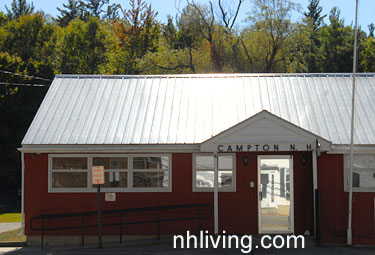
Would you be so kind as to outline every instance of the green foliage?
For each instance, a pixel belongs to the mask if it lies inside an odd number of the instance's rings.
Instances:
[[[73,20],[78,18],[83,20],[85,17],[84,3],[82,1],[78,0],[68,0],[68,4],[62,4],[65,9],[58,8],[56,9],[60,12],[60,16],[58,16],[56,20],[60,26],[65,27]]]
[[[371,36],[363,40],[360,48],[359,55],[359,70],[365,72],[374,72],[375,70],[375,37]]]
[[[7,6],[5,6],[5,7],[7,11],[7,17],[10,19],[16,19],[24,15],[27,15],[32,13],[34,9],[33,3],[29,4],[25,1],[27,0],[13,0],[11,4],[11,8],[9,10]]]
[[[128,73],[133,74],[140,73],[136,66],[137,64],[137,60],[143,57],[148,52],[152,52],[156,51],[158,44],[158,40],[160,32],[160,26],[155,18],[157,13],[153,11],[151,5],[146,5],[146,3],[140,0],[130,0],[130,4],[131,8],[128,10],[121,8],[124,18],[120,20],[116,20],[113,24],[112,29],[114,38],[112,39],[116,46],[115,54],[108,53],[109,61],[109,69],[111,69],[111,73]]]
[[[330,24],[321,28],[318,33],[321,46],[321,52],[322,66],[320,70],[327,72],[352,72],[352,57],[353,51],[354,33],[353,29],[349,26],[344,26],[344,20],[340,18],[340,12],[337,8],[333,8],[331,11],[329,16]]]
[[[103,28],[103,26],[97,18],[90,17],[87,23],[77,19],[72,21],[67,27],[59,36],[57,43],[57,67],[60,72],[65,73],[77,73],[82,74],[99,73],[99,66],[107,62],[105,55],[106,49],[105,44],[106,32]]]

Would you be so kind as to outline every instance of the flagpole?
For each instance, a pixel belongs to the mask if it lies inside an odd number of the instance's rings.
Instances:
[[[351,129],[350,152],[350,160],[349,179],[348,177],[349,183],[349,197],[348,218],[347,241],[347,245],[352,245],[352,213],[353,191],[353,185],[352,181],[353,173],[353,161],[354,127],[355,102],[356,75],[357,63],[357,30],[358,8],[358,0],[356,0],[355,28],[354,26],[355,32],[354,40],[353,59],[353,78],[352,97],[352,101],[351,124]]]

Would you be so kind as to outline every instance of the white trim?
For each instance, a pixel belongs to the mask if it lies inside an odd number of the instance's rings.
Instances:
[[[109,188],[101,187],[102,192],[113,192],[117,193],[134,192],[172,192],[172,154],[148,154],[142,153],[144,154],[48,154],[48,193],[92,193],[98,190],[92,186],[91,173],[92,163],[94,157],[128,157],[128,169],[121,169],[121,172],[128,172],[128,187],[124,188],[124,187]],[[70,170],[76,172],[83,172],[87,171],[88,175],[87,188],[52,188],[51,179],[51,172],[66,172],[66,170],[52,170],[52,157],[86,157],[88,161],[88,170]],[[132,180],[133,180],[133,172],[168,172],[168,187],[158,188],[134,188]],[[133,169],[132,165],[134,165],[132,161],[133,157],[156,157],[159,156],[167,156],[169,165],[168,169],[162,169],[158,170],[154,169]]]
[[[293,155],[258,155],[257,158],[257,166],[258,164],[257,171],[258,185],[257,189],[258,209],[258,233],[261,234],[288,234],[286,233],[294,234],[295,230],[294,229],[294,176]],[[261,159],[289,159],[290,173],[290,207],[290,225],[291,231],[272,231],[262,232],[261,227],[261,200],[259,199],[260,183],[261,183],[260,176],[261,172],[260,167],[261,167],[260,163]]]
[[[213,156],[213,154],[211,153],[192,153],[192,191],[195,192],[214,192],[214,187],[210,188],[200,188],[196,187],[196,172],[199,171],[213,171],[214,173],[214,169],[210,169],[204,170],[205,169],[197,170],[195,164],[195,160],[196,156]],[[232,156],[233,159],[232,164],[233,164],[232,169],[232,187],[229,188],[225,187],[219,187],[219,192],[236,192],[236,153],[218,153],[218,156]],[[218,169],[219,172],[224,171],[230,171],[230,169],[221,169],[223,170]]]
[[[24,201],[25,195],[24,197],[25,189],[25,168],[24,152],[21,152],[21,169],[22,173],[21,182],[21,219],[21,235],[24,235],[25,231],[25,220],[24,205]]]
[[[200,148],[202,152],[209,152],[218,151],[218,145],[233,145],[237,142],[226,142],[222,144],[220,141],[233,135],[247,128],[252,125],[252,124],[265,119],[271,121],[276,125],[294,132],[296,136],[303,137],[308,140],[311,145],[311,150],[315,148],[317,138],[321,146],[321,151],[329,151],[331,147],[331,142],[317,135],[294,124],[271,113],[266,110],[264,110],[229,128],[215,136],[207,140],[202,143]],[[280,147],[290,147],[290,143],[295,144],[300,144],[300,142],[292,141],[287,142],[289,143],[275,141],[275,143],[280,144]],[[242,145],[248,143],[252,143],[252,141],[243,141]],[[306,148],[306,143],[303,143],[305,146]],[[299,149],[300,152],[304,150]]]
[[[349,154],[350,152],[350,145],[338,145],[336,144],[331,146],[331,151],[328,151],[327,154]],[[374,153],[375,149],[375,146],[373,145],[354,145],[354,152],[357,154],[361,154]]]
[[[165,153],[190,152],[188,153],[196,152],[200,152],[199,144],[150,144],[142,145],[138,144],[130,145],[99,145],[93,144],[91,145],[22,145],[22,147],[17,150],[27,153],[92,153],[153,153]]]

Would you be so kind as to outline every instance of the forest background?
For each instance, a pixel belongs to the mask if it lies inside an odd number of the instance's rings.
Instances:
[[[149,3],[139,0],[127,0],[126,5],[131,7],[125,10],[120,3],[109,4],[109,0],[68,0],[58,9],[59,15],[54,17],[39,10],[34,10],[33,3],[25,0],[13,0],[10,6],[6,6],[6,12],[0,12],[0,192],[0,211],[20,210],[21,166],[20,154],[17,150],[48,88],[56,74],[156,74],[213,73],[329,73],[352,72],[353,56],[354,29],[352,25],[346,25],[340,15],[340,10],[336,7],[325,13],[317,0],[310,0],[307,9],[303,10],[300,5],[291,0],[251,0],[253,8],[249,10],[247,19],[239,25],[238,14],[245,0],[232,1],[232,6],[221,0],[211,0],[206,5],[193,0],[184,0],[175,17],[169,16],[166,23],[158,21],[156,12]],[[375,25],[372,23],[358,31],[358,72],[375,72],[375,42],[374,35]],[[295,11],[303,14],[301,20],[294,21],[290,18]],[[328,23],[323,21],[327,15]]]

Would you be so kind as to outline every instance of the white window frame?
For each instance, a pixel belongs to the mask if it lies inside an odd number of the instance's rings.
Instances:
[[[56,155],[49,154],[48,159],[48,192],[84,192],[91,187],[90,182],[90,164],[89,159],[86,155],[74,154],[54,154]],[[84,188],[53,188],[52,185],[52,173],[54,173],[55,172],[64,172],[62,173],[71,172],[71,173],[78,172],[86,172],[87,174],[87,186]],[[67,169],[52,169],[53,163],[53,158],[87,158],[87,169],[75,169],[71,170]]]
[[[193,153],[192,162],[192,188],[193,192],[214,192],[214,188],[213,187],[207,188],[209,187],[196,187],[196,172],[199,171],[205,171],[203,170],[197,170],[195,164],[196,160],[195,160],[197,156],[210,156],[214,157],[214,153]],[[218,157],[223,156],[232,156],[233,160],[232,165],[233,163],[232,170],[232,187],[218,187],[218,191],[221,192],[236,192],[236,154],[234,153],[218,153]],[[228,170],[222,170],[218,169],[218,172],[223,171],[230,171]],[[211,170],[206,170],[209,171],[213,171]]]
[[[350,165],[347,159],[349,157],[350,159],[350,154],[343,154],[343,163],[344,170],[343,168],[344,182],[344,190],[345,192],[349,192],[349,184],[348,180],[349,174]],[[353,187],[353,192],[375,192],[375,187],[371,188],[357,187]],[[358,152],[354,154],[369,155],[375,156],[375,153],[358,153]],[[353,166],[353,171],[354,173],[355,169]],[[375,167],[374,169],[374,175],[375,173]],[[360,169],[359,171],[361,171]],[[355,155],[354,156],[355,158]]]
[[[117,193],[124,192],[172,192],[172,154],[164,154],[49,154],[48,159],[48,193],[91,193],[97,191],[96,187],[93,187],[91,175],[91,171],[93,164],[93,158],[98,157],[128,157],[128,168],[126,171],[128,174],[128,187],[114,187],[106,188],[102,187],[101,190],[103,192],[113,192]],[[68,172],[65,170],[52,170],[52,159],[58,157],[86,157],[88,161],[87,167],[88,165],[87,174],[88,172],[87,188],[52,188],[52,172]],[[133,169],[133,157],[158,157],[167,156],[169,163],[168,169],[163,169],[156,171],[157,172],[161,172],[168,171],[168,187],[156,188],[133,188],[133,172],[155,172],[153,169],[149,170],[137,169]],[[104,169],[109,171],[120,170],[120,172],[125,172],[124,169]],[[72,170],[79,172],[84,172],[85,170]]]

